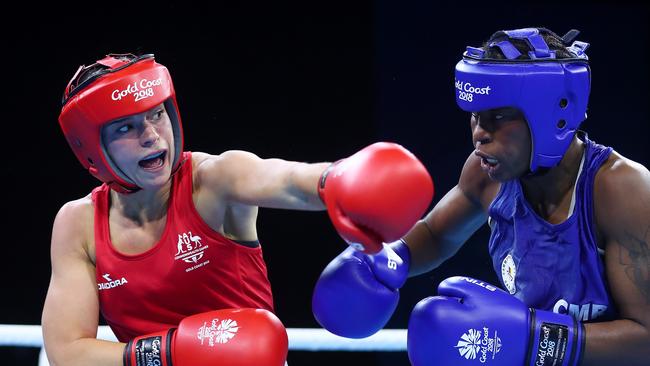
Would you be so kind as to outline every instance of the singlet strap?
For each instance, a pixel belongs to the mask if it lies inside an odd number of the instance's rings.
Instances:
[[[575,209],[576,198],[576,194],[578,189],[577,185],[583,170],[586,154],[586,147],[582,154],[581,161],[579,168],[578,173],[575,180],[571,199],[570,207],[568,211],[567,220],[572,215]]]

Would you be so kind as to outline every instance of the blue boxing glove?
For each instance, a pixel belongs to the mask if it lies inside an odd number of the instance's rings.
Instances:
[[[502,290],[478,280],[466,277],[453,277],[445,280],[438,287],[439,296],[426,298],[416,305],[411,315],[408,328],[408,355],[413,366],[446,365],[460,365],[467,360],[475,360],[486,365],[504,366],[508,365],[541,366],[574,366],[579,364],[584,346],[584,327],[570,316],[528,308],[524,303]]]
[[[399,301],[399,289],[407,279],[410,260],[409,248],[400,240],[389,245],[383,243],[383,249],[375,255],[368,255],[349,247],[329,263],[322,273],[315,287],[312,300],[312,311],[318,323],[333,334],[350,338],[363,338],[371,335],[383,328],[392,315]]]

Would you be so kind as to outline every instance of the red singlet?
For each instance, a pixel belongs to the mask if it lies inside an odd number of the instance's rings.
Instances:
[[[192,198],[192,168],[191,153],[184,152],[185,161],[174,176],[164,232],[158,242],[146,252],[136,255],[126,255],[118,252],[111,243],[108,218],[110,189],[105,184],[94,189],[92,193],[95,215],[96,276],[101,313],[120,341],[125,342],[136,336],[175,327],[183,318],[193,314],[218,309],[252,307],[273,311],[273,298],[261,247],[251,248],[236,243],[211,229],[201,218],[194,206]]]

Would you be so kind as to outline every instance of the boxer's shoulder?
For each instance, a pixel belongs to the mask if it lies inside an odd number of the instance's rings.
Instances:
[[[260,158],[254,154],[246,151],[238,150],[231,150],[216,154],[210,154],[199,152],[192,152],[193,169],[198,179],[208,182],[215,179],[232,179],[246,171],[253,164]]]
[[[601,205],[620,205],[621,200],[626,200],[640,194],[648,193],[650,189],[650,173],[646,167],[615,152],[614,151],[599,169],[596,175],[594,183],[594,199],[601,203]]]
[[[87,196],[67,202],[60,208],[56,216],[53,227],[52,240],[52,249],[54,254],[57,250],[67,252],[69,251],[82,252],[88,256],[93,239],[94,217],[94,207],[90,193]]]
[[[232,150],[216,155],[192,152],[193,172],[193,191],[195,207],[204,220],[208,221],[213,228],[219,226],[214,223],[214,217],[218,217],[217,222],[223,221],[224,207],[228,206],[232,209],[237,204],[232,199],[233,191],[242,186],[242,183],[252,168],[250,159],[260,159],[255,155],[246,151]]]
[[[614,228],[624,226],[636,217],[643,216],[648,213],[648,197],[650,197],[650,173],[646,167],[617,153],[613,152],[600,168],[596,175],[594,183],[594,203],[595,213],[599,226]]]
[[[66,228],[70,230],[76,230],[85,228],[89,220],[93,221],[94,213],[94,206],[90,193],[84,197],[75,200],[69,201],[62,205],[57,214],[55,221],[55,226],[58,223],[64,223]]]

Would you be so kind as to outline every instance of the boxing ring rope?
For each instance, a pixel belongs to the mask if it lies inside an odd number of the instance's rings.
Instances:
[[[323,329],[303,328],[287,328],[289,340],[289,350],[298,351],[406,351],[407,338],[405,329],[385,329],[367,338],[361,339],[350,339],[334,335]],[[44,366],[48,365],[43,348],[43,341],[40,325],[20,325],[0,324],[0,347],[12,346],[17,347],[32,347],[41,348],[39,360],[39,366]],[[97,337],[99,339],[116,341],[115,337],[108,326],[99,326]]]

